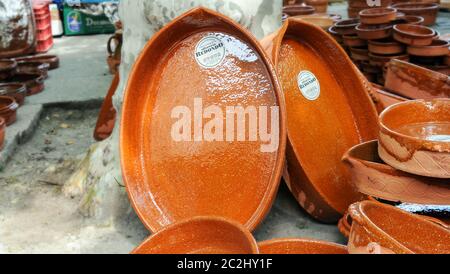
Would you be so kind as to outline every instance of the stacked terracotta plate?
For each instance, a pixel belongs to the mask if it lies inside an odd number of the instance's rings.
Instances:
[[[341,19],[341,15],[331,14],[327,13],[328,0],[309,0],[304,4],[296,4],[284,5],[283,10],[282,21],[284,22],[288,17],[301,19],[305,21],[318,26],[326,30],[332,26],[336,22]]]

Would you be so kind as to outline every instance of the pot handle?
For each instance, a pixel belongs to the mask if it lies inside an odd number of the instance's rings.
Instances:
[[[115,35],[111,36],[108,40],[107,45],[107,50],[110,56],[114,55],[113,54],[112,48],[111,44],[113,40],[116,40],[117,42],[117,37],[116,39]]]

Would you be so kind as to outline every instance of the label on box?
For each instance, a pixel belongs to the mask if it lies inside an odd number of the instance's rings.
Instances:
[[[214,35],[208,35],[199,41],[196,46],[194,54],[195,54],[195,58],[197,62],[201,67],[206,68],[214,68],[221,64],[224,59],[226,55],[226,49],[224,44],[221,39],[220,39]]]
[[[297,81],[299,89],[304,97],[309,100],[313,101],[318,99],[320,95],[320,85],[319,81],[315,75],[312,72],[305,70],[303,71],[302,71],[298,74]]]

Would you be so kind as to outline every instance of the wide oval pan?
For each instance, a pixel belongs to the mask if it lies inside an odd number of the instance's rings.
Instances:
[[[146,46],[133,68],[124,99],[120,143],[122,170],[131,202],[142,221],[151,231],[156,231],[170,224],[196,216],[221,216],[241,223],[251,230],[255,229],[269,211],[279,185],[284,159],[286,139],[284,100],[274,70],[264,51],[251,34],[229,19],[215,12],[202,8],[197,8],[179,17],[156,34]],[[262,153],[262,141],[203,141],[177,142],[171,137],[172,127],[179,120],[171,118],[174,108],[179,107],[194,111],[194,98],[202,100],[203,107],[216,106],[223,110],[228,106],[279,107],[279,117],[273,125],[279,125],[279,147],[271,153]],[[196,50],[205,38],[220,39],[225,46],[225,53],[221,62],[214,68],[203,67],[196,59]],[[192,116],[186,119],[194,125]],[[187,137],[195,137],[193,131]]]
[[[289,180],[289,187],[302,207],[315,218],[324,222],[337,222],[350,204],[364,198],[351,184],[351,176],[341,160],[343,154],[351,147],[366,140],[376,139],[378,129],[378,119],[376,110],[368,94],[370,86],[363,81],[360,74],[340,46],[325,32],[319,28],[300,20],[289,18],[278,32],[265,38],[262,42],[263,46],[270,55],[276,66],[286,101],[288,134],[287,157]],[[320,84],[320,94],[308,98],[302,95],[297,79],[303,71],[311,72]]]

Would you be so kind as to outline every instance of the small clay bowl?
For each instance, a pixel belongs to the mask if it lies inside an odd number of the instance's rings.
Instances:
[[[294,16],[303,15],[314,14],[315,12],[315,8],[311,6],[301,4],[297,4],[295,5],[290,5],[283,7],[283,13],[284,13],[291,17]]]
[[[378,154],[378,141],[374,140],[361,144],[355,146],[343,155],[343,159],[352,174],[352,181],[354,185],[361,193],[387,201],[420,204],[447,205],[450,204],[450,186],[446,179],[438,179],[414,175],[397,170],[383,162]]]
[[[20,83],[0,83],[0,96],[6,96],[13,97],[17,103],[21,106],[24,104],[27,92],[27,89],[25,85]]]
[[[427,99],[450,98],[450,81],[448,76],[411,63],[398,60],[391,60],[387,65],[386,81],[385,85],[386,89],[401,96],[412,99]]]
[[[393,55],[382,55],[371,53],[369,51],[369,59],[370,59],[369,63],[374,66],[377,66],[384,69],[387,63],[394,59],[409,61],[409,55],[405,54]]]
[[[436,99],[432,100],[419,100],[404,102],[388,107],[380,116],[379,155],[386,163],[397,169],[413,174],[437,178],[450,178],[450,99]]]
[[[365,9],[359,12],[359,17],[362,24],[370,25],[383,24],[389,23],[397,18],[397,10],[394,8],[385,8],[381,7],[383,8],[375,8]]]
[[[331,26],[327,31],[327,33],[331,35],[335,41],[336,40],[339,43],[343,43],[343,39],[342,35],[340,35],[337,31],[336,33],[335,26]]]
[[[439,6],[438,4],[434,3],[413,3],[409,2],[411,3],[398,3],[392,6],[392,7],[397,9],[397,11],[401,12],[407,15],[409,15],[420,16],[424,18],[424,20],[423,24],[428,26],[431,25],[435,24],[437,17]]]
[[[368,42],[368,46],[369,52],[380,55],[397,55],[403,53],[405,50],[405,46],[402,44],[393,40],[388,38],[389,39],[375,40],[371,40]]]
[[[325,242],[316,240],[306,239],[276,239],[259,243],[259,250],[261,254],[268,254],[272,255],[279,254],[348,254],[347,248],[345,246],[329,242]]]
[[[436,34],[436,32],[432,29],[424,26],[407,24],[398,24],[393,26],[394,32],[394,39],[402,43],[409,45],[422,46],[426,46],[431,44]]]
[[[360,47],[358,48],[352,47],[350,48],[351,56],[352,60],[359,61],[369,61],[369,52],[367,48],[368,47]]]
[[[52,70],[58,68],[60,64],[59,57],[55,55],[50,55],[44,54],[46,55],[33,55],[15,58],[15,60],[19,62],[23,61],[27,61],[40,62],[49,64],[49,70]]]
[[[349,211],[352,218],[352,226],[348,246],[348,250],[350,254],[450,254],[450,231],[439,225],[420,217],[389,205],[370,201],[364,201],[350,206]]]
[[[388,24],[372,25],[358,24],[356,27],[357,34],[361,39],[372,40],[387,38],[391,36],[392,32],[392,25]]]
[[[394,21],[390,22],[395,25],[396,24],[409,24],[418,25],[422,25],[424,21],[424,18],[420,16],[409,15],[405,15],[403,16],[398,16]]]
[[[15,71],[17,66],[17,62],[13,60],[9,59],[0,59],[0,81],[3,80],[5,80],[11,77],[15,74]]]
[[[45,63],[40,61],[18,61],[17,64],[17,74],[27,75],[31,75],[40,74],[46,79],[48,76],[48,71],[50,67],[49,63]]]
[[[257,254],[259,253],[257,244],[251,233],[244,227],[240,224],[236,222],[217,217],[196,217],[191,219],[172,224],[164,228],[151,236],[130,253],[135,254]]]
[[[4,118],[2,117],[0,117],[0,152],[3,149],[5,140],[6,123]]]
[[[13,97],[5,96],[0,96],[0,117],[4,117],[6,125],[9,126],[13,124],[16,120],[16,112],[19,106]]]
[[[360,36],[354,35],[344,35],[343,38],[343,42],[346,46],[351,47],[362,47],[367,46],[367,40],[365,40],[358,37]]]
[[[356,30],[356,26],[360,23],[359,19],[344,19],[346,20],[341,20],[335,23],[334,28],[334,29],[338,34],[343,35],[353,35],[357,34]]]
[[[408,46],[407,51],[409,54],[419,56],[432,56],[430,57],[439,56],[446,56],[449,52],[449,48],[450,44],[448,41],[436,39],[437,40],[433,40],[431,44],[427,46]]]
[[[39,73],[35,73],[37,74],[17,74],[13,77],[9,79],[9,82],[14,82],[23,83],[26,85],[27,89],[27,96],[29,96],[37,94],[43,91],[44,89],[44,79],[45,79],[43,75]]]

